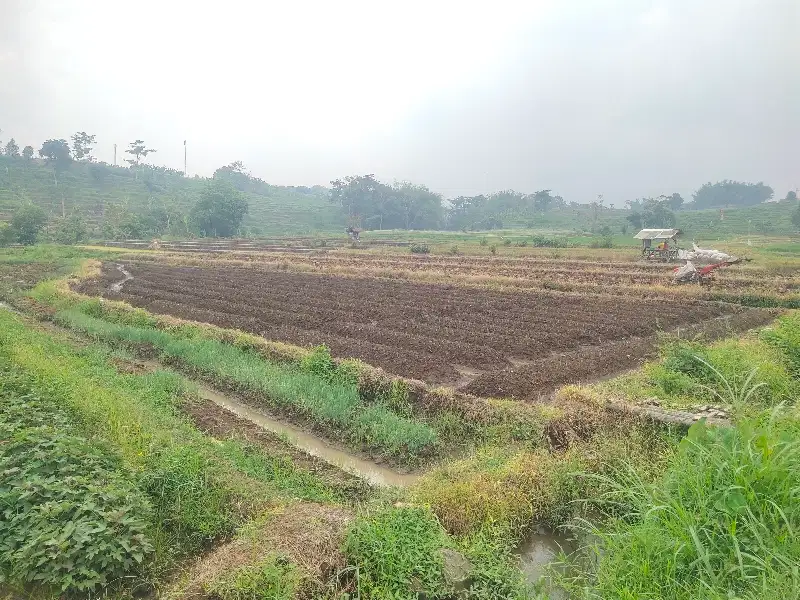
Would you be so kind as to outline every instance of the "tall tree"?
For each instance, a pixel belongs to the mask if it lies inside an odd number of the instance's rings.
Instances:
[[[242,162],[238,160],[219,168],[213,174],[214,178],[228,181],[237,189],[241,191],[245,191],[249,189],[251,184],[251,178],[250,174],[244,166]]]
[[[32,203],[19,208],[14,212],[11,223],[11,228],[12,234],[18,243],[25,245],[30,245],[35,244],[39,233],[46,223],[47,219],[46,215],[42,209]]]
[[[249,208],[248,203],[244,195],[240,192],[228,181],[217,179],[212,179],[201,192],[200,198],[191,211],[191,219],[199,231],[206,236],[221,237],[232,237],[238,229]]]
[[[148,154],[155,153],[156,149],[147,148],[143,140],[138,139],[129,144],[129,148],[124,152],[131,155],[134,158],[124,160],[132,166],[140,166],[141,160],[146,158]]]
[[[54,167],[55,169],[60,171],[66,169],[72,161],[72,158],[69,146],[66,140],[62,139],[49,139],[44,142],[39,152],[40,156],[47,159]]]
[[[33,147],[29,145],[26,145],[22,151],[22,155],[26,160],[30,160],[33,157],[34,151]]]
[[[89,161],[93,160],[92,154],[93,147],[96,142],[96,136],[87,134],[86,132],[76,132],[71,138],[74,158],[77,160],[81,160],[85,159]]]
[[[726,180],[712,184],[710,182],[705,184],[693,194],[693,208],[697,209],[736,206],[748,206],[760,204],[772,198],[774,194],[773,189],[762,182],[755,184]]]
[[[20,155],[19,147],[14,138],[11,138],[5,146],[4,152],[6,156],[14,158],[18,158]]]
[[[684,200],[682,196],[678,193],[674,193],[669,196],[665,198],[671,210],[678,210],[684,205]]]

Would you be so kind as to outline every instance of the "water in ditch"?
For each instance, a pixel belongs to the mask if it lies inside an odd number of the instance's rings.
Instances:
[[[400,473],[332,446],[325,441],[299,428],[271,417],[230,397],[208,387],[198,384],[198,394],[203,398],[209,400],[241,417],[250,421],[265,429],[281,435],[296,447],[333,465],[347,472],[362,478],[374,485],[383,486],[397,486],[404,487],[410,485],[417,480],[418,475]]]
[[[551,600],[565,600],[570,597],[563,591],[548,585],[551,581],[550,570],[554,568],[563,573],[568,569],[559,563],[559,557],[562,552],[568,556],[575,552],[577,546],[575,540],[560,534],[540,528],[528,536],[520,545],[517,550],[520,562],[520,567],[527,581],[532,584],[543,582],[547,590],[547,597]]]

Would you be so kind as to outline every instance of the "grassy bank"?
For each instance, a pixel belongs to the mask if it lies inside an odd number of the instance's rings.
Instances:
[[[662,406],[677,407],[689,407],[704,404],[718,404],[740,413],[756,413],[781,403],[794,404],[800,395],[800,312],[793,311],[776,319],[773,325],[737,338],[729,338],[709,345],[692,341],[665,339],[662,345],[660,358],[637,371],[608,381],[596,386],[600,394],[622,396],[633,402],[651,401],[656,398]]]
[[[91,345],[81,349],[55,335],[33,329],[19,317],[0,310],[0,360],[4,368],[3,385],[28,399],[17,405],[16,414],[45,414],[62,431],[71,431],[76,437],[49,439],[51,423],[35,426],[37,438],[22,441],[46,446],[59,463],[79,460],[76,471],[93,459],[92,446],[107,449],[118,477],[100,473],[102,486],[108,483],[108,495],[91,505],[105,515],[115,507],[114,480],[134,491],[126,494],[134,504],[142,496],[149,509],[136,512],[143,521],[149,551],[143,563],[133,565],[137,579],[125,581],[125,585],[153,586],[176,561],[231,535],[241,524],[269,509],[302,499],[335,503],[342,498],[311,473],[293,469],[285,460],[277,461],[257,448],[235,440],[217,441],[199,432],[180,414],[180,405],[193,395],[180,376],[162,370],[140,375],[121,375],[109,361],[108,351]],[[80,547],[85,540],[94,543],[95,534],[79,536],[75,534],[59,541],[60,552]],[[0,556],[0,568],[17,574],[19,558]],[[68,590],[78,589],[81,578],[62,578],[57,584]],[[75,482],[82,487],[72,494],[100,493],[91,482]],[[36,577],[38,570],[24,570],[24,577]],[[9,472],[4,473],[2,489],[7,490]],[[25,455],[21,449],[13,458],[20,461]],[[111,570],[101,575],[108,580],[116,571]],[[12,405],[6,399],[2,405],[6,412]],[[98,470],[90,464],[87,477]],[[71,504],[61,504],[66,512]],[[36,490],[43,494],[46,486]]]

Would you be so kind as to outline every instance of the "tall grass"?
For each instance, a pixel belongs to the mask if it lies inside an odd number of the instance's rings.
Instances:
[[[382,452],[398,460],[412,461],[421,456],[433,453],[438,441],[436,432],[426,425],[396,414],[383,404],[364,406],[355,384],[334,381],[292,365],[272,363],[254,353],[241,348],[210,339],[177,337],[170,332],[149,327],[112,323],[72,309],[57,312],[56,321],[68,327],[85,333],[99,339],[155,348],[167,359],[267,403],[276,408],[289,412],[299,413],[353,444]]]
[[[800,590],[800,423],[775,412],[757,421],[745,421],[733,428],[710,429],[700,422],[693,426],[663,476],[653,484],[642,481],[632,468],[603,479],[611,489],[596,506],[611,517],[605,526],[588,528],[598,541],[590,547],[594,555],[589,580],[594,597],[608,599],[656,598],[666,600],[741,598],[798,598]]]

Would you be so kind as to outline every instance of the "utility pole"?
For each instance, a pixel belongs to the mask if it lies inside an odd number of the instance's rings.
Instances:
[[[184,175],[186,178],[187,174],[187,140],[184,140]]]
[[[113,162],[114,166],[117,166],[117,145],[115,142],[114,147],[114,158]]]

